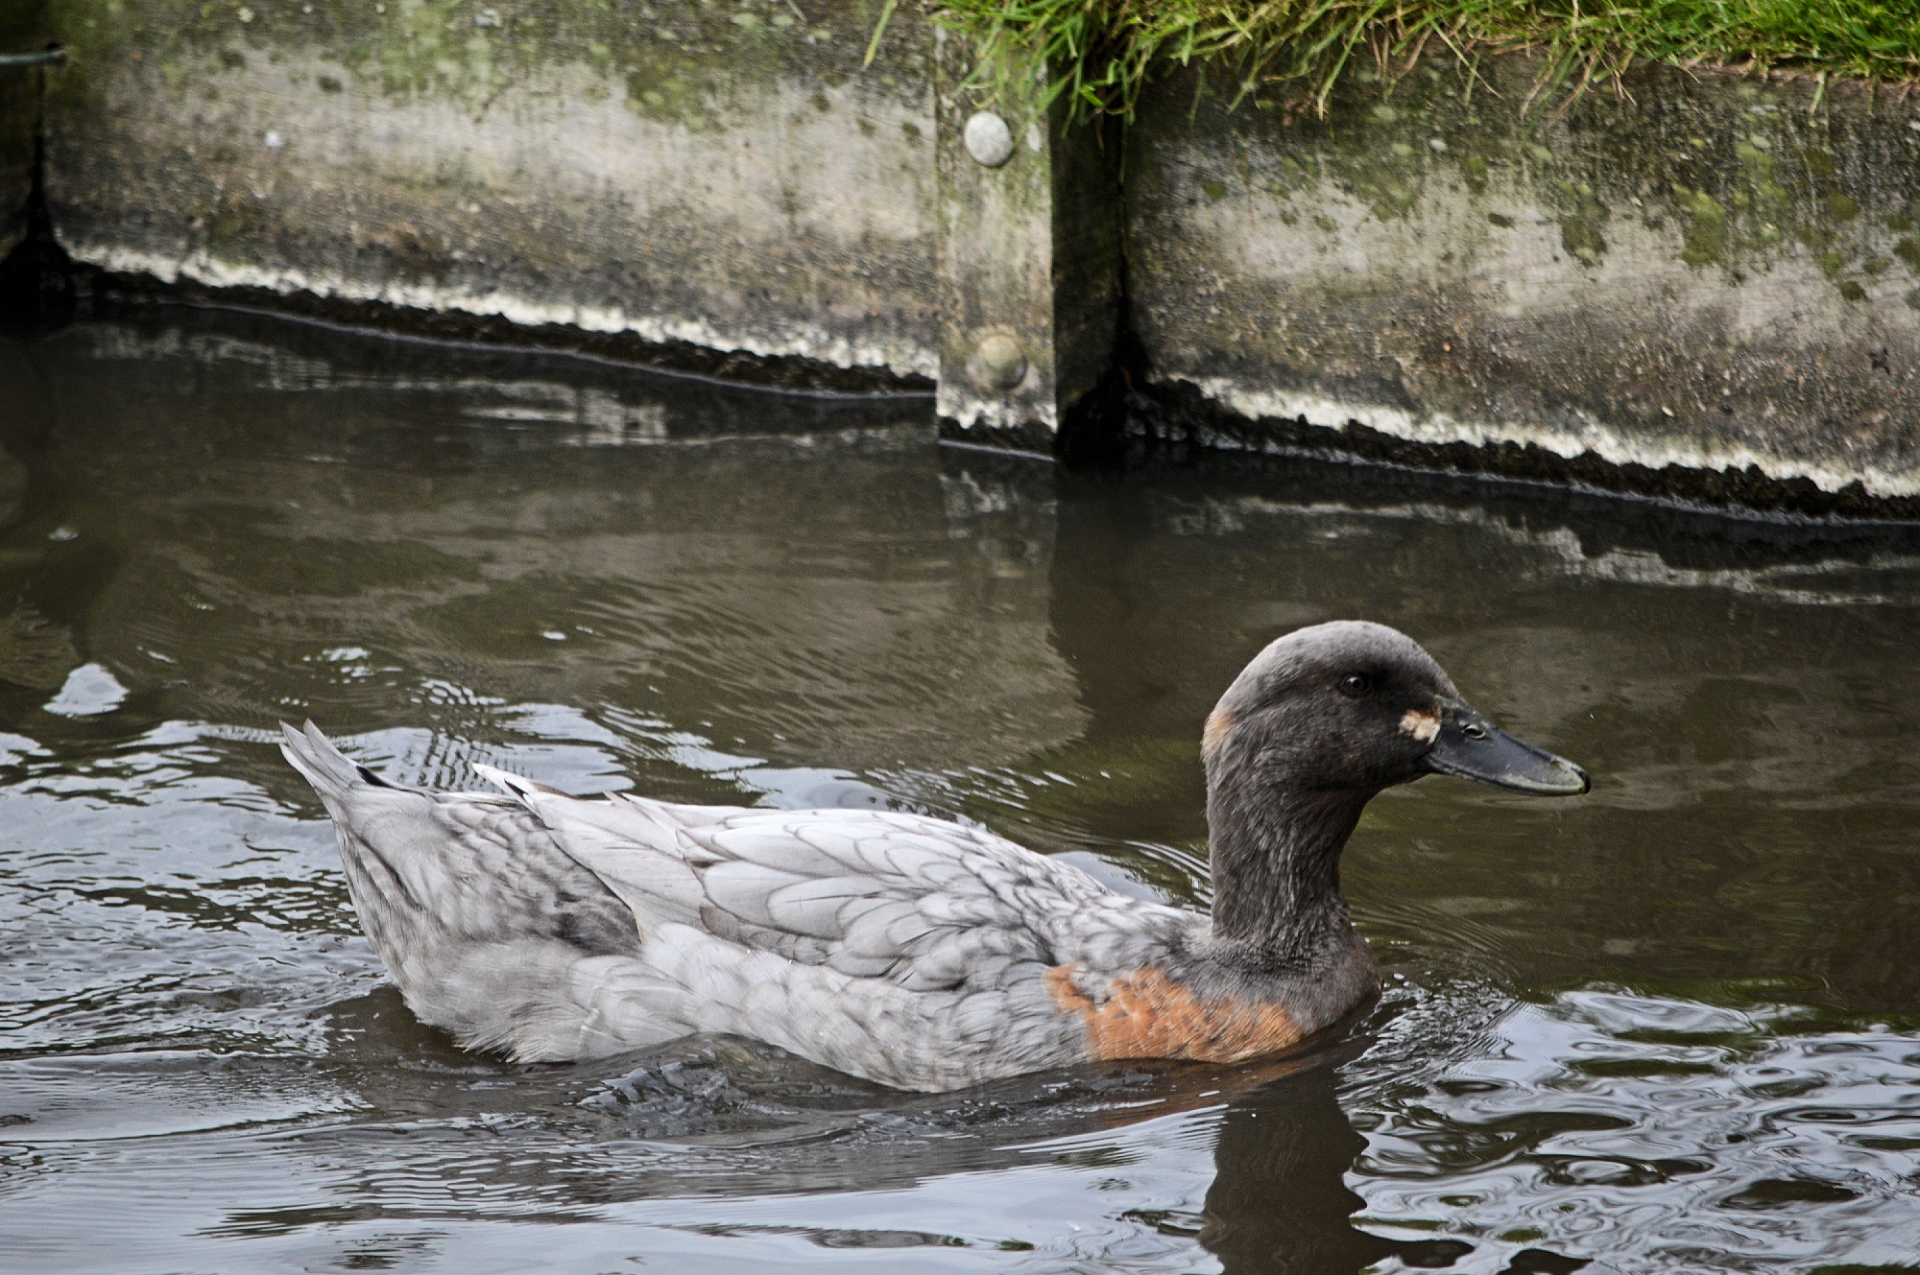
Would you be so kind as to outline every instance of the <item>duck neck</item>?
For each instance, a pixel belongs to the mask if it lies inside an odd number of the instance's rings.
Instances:
[[[1300,792],[1259,785],[1210,784],[1208,805],[1214,902],[1212,936],[1236,962],[1270,974],[1320,968],[1353,947],[1355,936],[1339,881],[1339,859],[1371,792]]]

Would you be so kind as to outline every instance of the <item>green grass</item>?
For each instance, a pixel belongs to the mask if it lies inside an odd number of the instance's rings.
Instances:
[[[1693,66],[1702,62],[1777,67],[1914,85],[1920,81],[1920,0],[1487,0],[991,0],[932,0],[937,21],[982,43],[987,66],[1006,62],[992,54],[1039,47],[1055,69],[1054,92],[1069,94],[1081,114],[1130,114],[1142,86],[1164,65],[1200,63],[1231,78],[1232,97],[1272,93],[1323,112],[1333,84],[1356,65],[1372,65],[1390,74],[1423,52],[1449,51],[1469,67],[1483,53],[1531,48],[1546,55],[1537,97],[1577,91],[1641,58]]]

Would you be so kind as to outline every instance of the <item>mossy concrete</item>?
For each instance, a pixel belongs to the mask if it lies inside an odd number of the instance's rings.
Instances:
[[[346,302],[366,321],[479,323],[448,335],[557,330],[602,353],[616,340],[728,353],[718,361],[795,358],[860,381],[936,378],[940,413],[966,436],[1067,449],[1077,419],[1114,430],[1117,351],[1142,411],[1131,422],[1216,446],[1284,450],[1307,446],[1818,512],[1920,513],[1920,100],[1858,85],[1644,67],[1567,105],[1529,101],[1541,67],[1526,55],[1483,58],[1476,73],[1432,56],[1391,83],[1350,75],[1325,120],[1254,101],[1230,108],[1183,73],[1151,86],[1128,133],[1067,125],[1063,104],[1042,113],[1032,77],[988,74],[998,98],[968,90],[971,50],[902,5],[869,67],[862,65],[882,0],[60,0],[47,25],[72,56],[46,75],[46,204],[59,240],[83,266],[307,311]],[[984,106],[1013,125],[1015,156],[992,170],[966,157],[961,129]],[[8,235],[31,146],[0,136],[0,243]],[[37,102],[8,99],[0,129],[17,129]]]
[[[896,14],[873,67],[860,66],[879,0],[681,0],[354,0],[62,0],[55,23],[72,56],[51,98],[47,195],[54,226],[77,260],[119,273],[483,315],[924,376],[935,371],[932,122],[925,25],[910,11]]]
[[[1559,458],[1595,458],[1615,466],[1738,471],[1892,498],[1920,492],[1920,100],[1859,86],[1639,68],[1615,91],[1598,85],[1564,110],[1524,109],[1540,68],[1528,57],[1487,59],[1475,80],[1448,59],[1430,59],[1390,86],[1360,75],[1344,86],[1325,121],[1246,104],[1233,111],[1186,79],[1164,82],[1144,97],[1127,170],[1131,317],[1155,381],[1186,383],[1222,412],[1191,428],[1206,441],[1236,446],[1285,446],[1295,426],[1351,427],[1421,444],[1529,447]]]
[[[1014,48],[1001,53],[1009,64],[978,74],[978,53],[968,40],[936,29],[936,149],[942,325],[937,410],[949,428],[971,437],[987,431],[1000,440],[1045,449],[1110,375],[1120,330],[1123,240],[1119,174],[1121,134],[1116,122],[1074,123],[1066,100],[1046,101],[1047,67],[1034,51]],[[979,110],[1004,120],[1014,140],[1011,158],[995,167],[971,157],[964,141],[967,120]],[[989,357],[995,345],[1008,362],[1002,367]],[[979,91],[980,82],[1002,85],[997,94]]]

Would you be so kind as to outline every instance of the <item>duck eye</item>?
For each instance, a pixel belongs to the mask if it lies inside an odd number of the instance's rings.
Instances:
[[[1357,697],[1366,694],[1371,688],[1371,681],[1363,675],[1355,673],[1346,676],[1339,685],[1342,692],[1350,696]]]

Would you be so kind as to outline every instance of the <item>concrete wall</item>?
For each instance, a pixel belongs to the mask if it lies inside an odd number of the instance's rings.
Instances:
[[[1110,347],[1135,351],[1136,426],[1226,447],[1341,449],[1406,461],[1823,512],[1920,513],[1920,100],[1853,86],[1647,68],[1560,111],[1520,111],[1539,67],[1524,56],[1484,60],[1474,86],[1450,59],[1431,59],[1391,87],[1355,75],[1325,121],[1247,103],[1231,111],[1177,75],[1148,92],[1126,144],[1038,116],[1030,78],[995,102],[965,89],[969,52],[902,5],[871,68],[860,65],[880,0],[60,0],[52,25],[74,57],[51,77],[47,193],[56,232],[78,260],[107,271],[281,298],[387,303],[419,316],[479,316],[939,381],[939,408],[959,433],[1043,446],[1084,401],[1114,402]],[[970,157],[959,133],[982,106],[1003,112],[1019,142],[997,167]],[[1136,341],[1116,342],[1122,308]]]
[[[1162,83],[1144,102],[1127,170],[1131,316],[1158,380],[1185,382],[1225,412],[1199,435],[1234,445],[1286,444],[1305,425],[1348,426],[1415,443],[1493,445],[1627,466],[1758,469],[1767,476],[1894,497],[1920,491],[1920,99],[1801,80],[1757,81],[1650,66],[1628,78],[1625,96],[1597,88],[1563,114],[1520,112],[1539,67],[1524,58],[1482,64],[1491,81],[1472,86],[1450,60],[1430,60],[1383,97],[1379,83],[1351,82],[1325,121],[1200,100],[1191,80]]]
[[[863,75],[859,62],[879,6],[859,0],[676,2],[541,0],[245,0],[60,0],[56,28],[73,53],[51,102],[48,198],[61,239],[77,258],[113,271],[484,315],[922,375],[934,372],[932,112],[924,25],[906,8],[893,19],[879,62]]]
[[[1119,181],[1120,132],[1116,126],[1073,126],[1066,100],[1046,101],[1046,65],[1034,48],[1010,48],[988,76],[980,75],[973,46],[936,28],[936,183],[940,198],[937,272],[941,280],[942,338],[936,409],[949,428],[974,436],[987,432],[1013,445],[1047,451],[1080,427],[1087,401],[1105,399],[1121,324],[1124,220]],[[974,123],[998,128],[1007,154],[975,154]],[[1005,85],[998,93],[979,90],[982,77]]]

